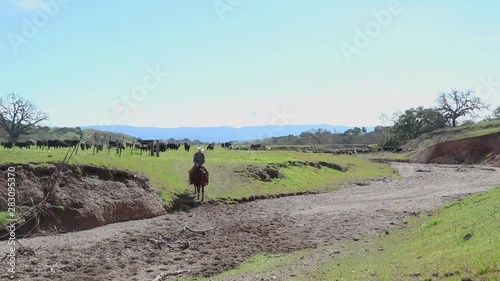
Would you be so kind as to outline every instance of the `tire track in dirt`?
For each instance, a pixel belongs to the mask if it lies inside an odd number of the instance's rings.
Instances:
[[[276,253],[328,245],[366,233],[380,232],[398,223],[406,216],[438,207],[450,201],[500,185],[499,169],[490,170],[472,166],[453,166],[392,163],[404,178],[397,180],[376,181],[364,186],[354,186],[328,193],[268,199],[233,205],[203,205],[188,212],[179,212],[145,220],[117,223],[89,230],[53,236],[38,237],[19,240],[22,246],[36,248],[42,246],[37,255],[18,256],[17,280],[151,280],[162,272],[186,271],[185,275],[198,275],[209,276],[234,267],[252,255],[263,252]],[[182,231],[185,226],[198,230],[218,228],[205,234]],[[1,241],[1,249],[8,249],[7,241]],[[256,280],[251,277],[241,276],[242,280]],[[4,275],[5,271],[0,271],[0,276]]]

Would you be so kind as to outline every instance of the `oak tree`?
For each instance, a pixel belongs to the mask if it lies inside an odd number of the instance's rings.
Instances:
[[[41,123],[49,119],[48,114],[40,110],[30,101],[26,100],[18,95],[11,93],[4,98],[0,98],[0,127],[6,132],[9,141],[15,143],[21,135],[30,135],[36,127],[40,126]]]
[[[474,95],[474,91],[470,90],[466,91],[460,91],[453,88],[450,92],[446,93],[440,93],[436,101],[438,105],[436,109],[440,112],[443,117],[450,121],[452,127],[456,127],[457,123],[457,119],[463,116],[477,117],[476,110],[489,109],[489,105],[485,104],[480,98]]]

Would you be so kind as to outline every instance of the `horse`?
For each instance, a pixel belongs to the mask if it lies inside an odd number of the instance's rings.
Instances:
[[[205,200],[204,199],[204,186],[208,185],[208,181],[207,174],[202,170],[201,166],[193,172],[194,193],[195,194],[197,194],[197,198],[199,201],[200,197],[200,190],[201,192],[201,201]]]

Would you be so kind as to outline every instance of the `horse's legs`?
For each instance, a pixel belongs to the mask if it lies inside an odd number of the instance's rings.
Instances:
[[[204,185],[202,185],[201,188],[202,197],[201,201],[205,200],[204,199]]]

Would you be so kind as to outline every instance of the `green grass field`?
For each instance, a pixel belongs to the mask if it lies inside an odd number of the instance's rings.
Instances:
[[[430,213],[410,218],[406,227],[398,229],[390,229],[387,234],[374,235],[362,237],[359,241],[348,241],[314,250],[306,250],[288,254],[263,254],[255,256],[235,269],[210,278],[212,280],[237,280],[237,275],[253,276],[263,272],[287,272],[294,271],[296,276],[289,279],[294,281],[335,280],[486,280],[500,280],[500,186],[488,192],[478,194],[450,204]],[[294,269],[302,267],[311,261],[315,262],[297,273]],[[202,278],[188,278],[179,280],[207,280]]]
[[[344,184],[367,181],[385,177],[393,177],[397,176],[394,170],[386,165],[370,162],[360,157],[346,155],[342,156],[316,153],[306,153],[290,151],[249,151],[227,150],[218,147],[212,151],[205,151],[207,166],[210,172],[210,183],[206,189],[207,200],[217,200],[229,201],[256,195],[268,195],[294,193],[308,191],[319,192],[332,190]],[[191,168],[193,152],[186,152],[182,150],[162,152],[159,157],[152,157],[146,154],[140,155],[136,151],[132,156],[129,149],[123,151],[121,158],[112,150],[109,156],[106,150],[95,155],[90,151],[80,151],[71,159],[71,163],[84,163],[119,168],[146,175],[160,192],[166,205],[171,204],[177,195],[192,191],[187,181],[187,171]],[[281,168],[280,171],[286,176],[282,179],[277,179],[270,182],[264,182],[244,177],[242,174],[235,173],[235,169],[241,168],[249,164],[262,167],[270,163],[284,163],[288,161],[322,161],[335,163],[348,168],[347,172],[343,173],[329,168],[318,169],[310,166]],[[0,162],[24,163],[29,162],[35,163],[58,162],[63,159],[68,149],[53,149],[49,150],[31,149],[6,149],[0,148]]]

